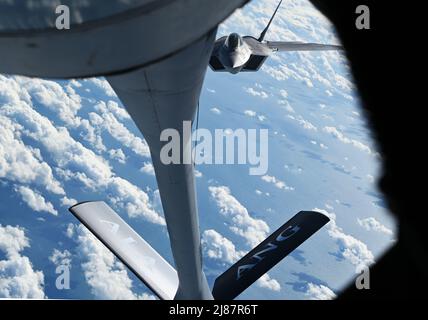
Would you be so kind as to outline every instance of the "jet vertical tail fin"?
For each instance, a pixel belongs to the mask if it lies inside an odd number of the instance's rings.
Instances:
[[[307,211],[301,211],[272,234],[260,244],[232,266],[215,280],[212,294],[216,300],[230,300],[235,298],[269,270],[294,250],[327,223],[329,222],[329,218],[322,214],[317,212]]]
[[[178,288],[178,278],[177,273],[173,267],[165,260],[143,239],[117,214],[105,203],[101,201],[94,201],[92,202],[83,202],[73,206],[69,209],[76,217],[85,226],[142,281],[161,299],[168,300],[173,300]]]
[[[280,0],[280,1],[270,20],[265,28],[260,35],[258,39],[259,42],[263,41],[266,34],[276,14],[280,6],[281,6],[282,0]]]

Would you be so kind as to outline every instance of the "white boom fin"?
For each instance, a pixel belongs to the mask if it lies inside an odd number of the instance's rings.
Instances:
[[[117,214],[103,201],[95,201],[91,202],[84,202],[74,205],[69,209],[80,221],[141,280],[161,299],[166,300],[173,300],[178,288],[178,278],[176,270],[156,251],[141,237]]]

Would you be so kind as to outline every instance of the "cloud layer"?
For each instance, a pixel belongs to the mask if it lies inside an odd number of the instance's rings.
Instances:
[[[266,238],[269,231],[269,226],[262,219],[255,219],[250,216],[247,210],[231,193],[229,188],[225,186],[214,187],[216,186],[210,186],[209,189],[211,196],[215,201],[220,210],[221,214],[231,219],[230,229],[235,233],[243,237],[251,247],[255,247]]]
[[[141,299],[154,299],[154,296],[145,293],[140,295],[133,292],[132,287],[132,281],[129,277],[126,269],[123,264],[119,262],[109,250],[87,230],[83,225],[77,226],[76,239],[78,246],[79,252],[83,257],[82,268],[87,282],[91,289],[92,294],[99,299],[111,299],[115,300],[122,299],[130,300]]]
[[[14,298],[41,299],[45,298],[44,289],[44,277],[43,272],[34,270],[29,258],[20,254],[24,249],[29,247],[29,240],[25,235],[25,231],[19,227],[7,226],[3,227],[0,223],[0,250],[6,254],[6,260],[0,260],[0,298]]]
[[[4,177],[11,181],[26,184],[32,183],[43,186],[46,190],[59,195],[65,196],[65,192],[61,184],[54,175],[66,182],[72,180],[79,182],[83,187],[102,193],[111,193],[111,202],[121,208],[131,217],[141,217],[155,224],[165,225],[164,218],[153,209],[148,195],[138,187],[125,179],[116,176],[107,160],[72,137],[67,127],[57,127],[46,117],[36,111],[33,104],[37,102],[49,105],[60,115],[62,108],[72,109],[64,120],[68,127],[79,126],[84,123],[95,132],[101,128],[112,134],[114,138],[125,146],[130,148],[138,155],[145,157],[149,155],[148,147],[144,140],[134,135],[121,123],[117,119],[115,114],[122,118],[126,118],[126,112],[114,103],[100,103],[97,108],[101,110],[101,115],[93,113],[96,120],[91,120],[89,124],[76,115],[79,108],[77,98],[74,97],[74,91],[67,92],[60,86],[51,81],[43,80],[33,82],[23,77],[6,77],[0,75],[0,87],[2,107],[0,111],[0,177]],[[56,215],[56,209],[39,194],[25,185],[16,188],[27,204],[36,211],[46,211]],[[24,137],[39,145],[41,149],[36,149],[26,145],[21,141]],[[52,160],[50,165],[43,161],[42,153],[47,154]],[[115,152],[109,156],[124,160],[120,152]],[[64,107],[61,101],[66,103]]]
[[[344,232],[342,228],[337,225],[336,220],[336,215],[327,211],[323,209],[316,208],[312,210],[325,214],[331,219],[327,226],[327,231],[329,235],[336,243],[338,247],[338,251],[336,253],[337,256],[348,261],[355,266],[357,270],[365,266],[370,266],[374,261],[374,256],[365,243],[350,235]]]

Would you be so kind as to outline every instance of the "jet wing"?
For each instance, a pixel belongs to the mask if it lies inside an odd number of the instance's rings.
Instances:
[[[265,43],[261,42],[260,42],[255,38],[251,36],[243,36],[243,41],[247,44],[251,51],[253,55],[262,56],[268,56],[271,54],[272,50],[268,47],[267,47]]]
[[[274,51],[314,51],[337,50],[343,50],[343,47],[339,45],[330,45],[314,43],[292,42],[283,42],[271,41],[267,41],[264,45]]]

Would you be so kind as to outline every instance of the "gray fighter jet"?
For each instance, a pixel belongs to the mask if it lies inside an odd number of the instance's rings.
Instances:
[[[246,36],[242,37],[236,33],[232,33],[228,36],[222,37],[216,40],[209,64],[212,70],[216,72],[228,72],[234,74],[241,72],[254,72],[259,70],[269,56],[273,53],[279,51],[312,51],[335,50],[341,50],[343,47],[336,45],[329,45],[313,43],[272,41],[264,41],[265,36],[283,0],[281,0],[273,14],[268,24],[259,37]]]
[[[168,263],[103,201],[84,201],[70,208],[71,212],[161,299],[233,299],[288,254],[328,222],[328,217],[316,212],[301,212],[280,228],[217,279],[211,291],[203,269],[193,164],[166,164],[161,161],[160,151],[167,142],[159,138],[164,129],[176,129],[183,138],[183,148],[192,144],[183,133],[183,121],[194,121],[203,82],[215,40],[217,26],[237,8],[243,6],[248,0],[153,0],[97,1],[62,0],[62,4],[68,7],[71,20],[70,29],[58,29],[56,25],[58,0],[47,0],[34,5],[34,0],[0,1],[0,72],[5,73],[39,77],[66,78],[105,76],[144,136],[149,146],[166,222],[175,266]],[[99,194],[101,199],[108,201],[105,195]]]

